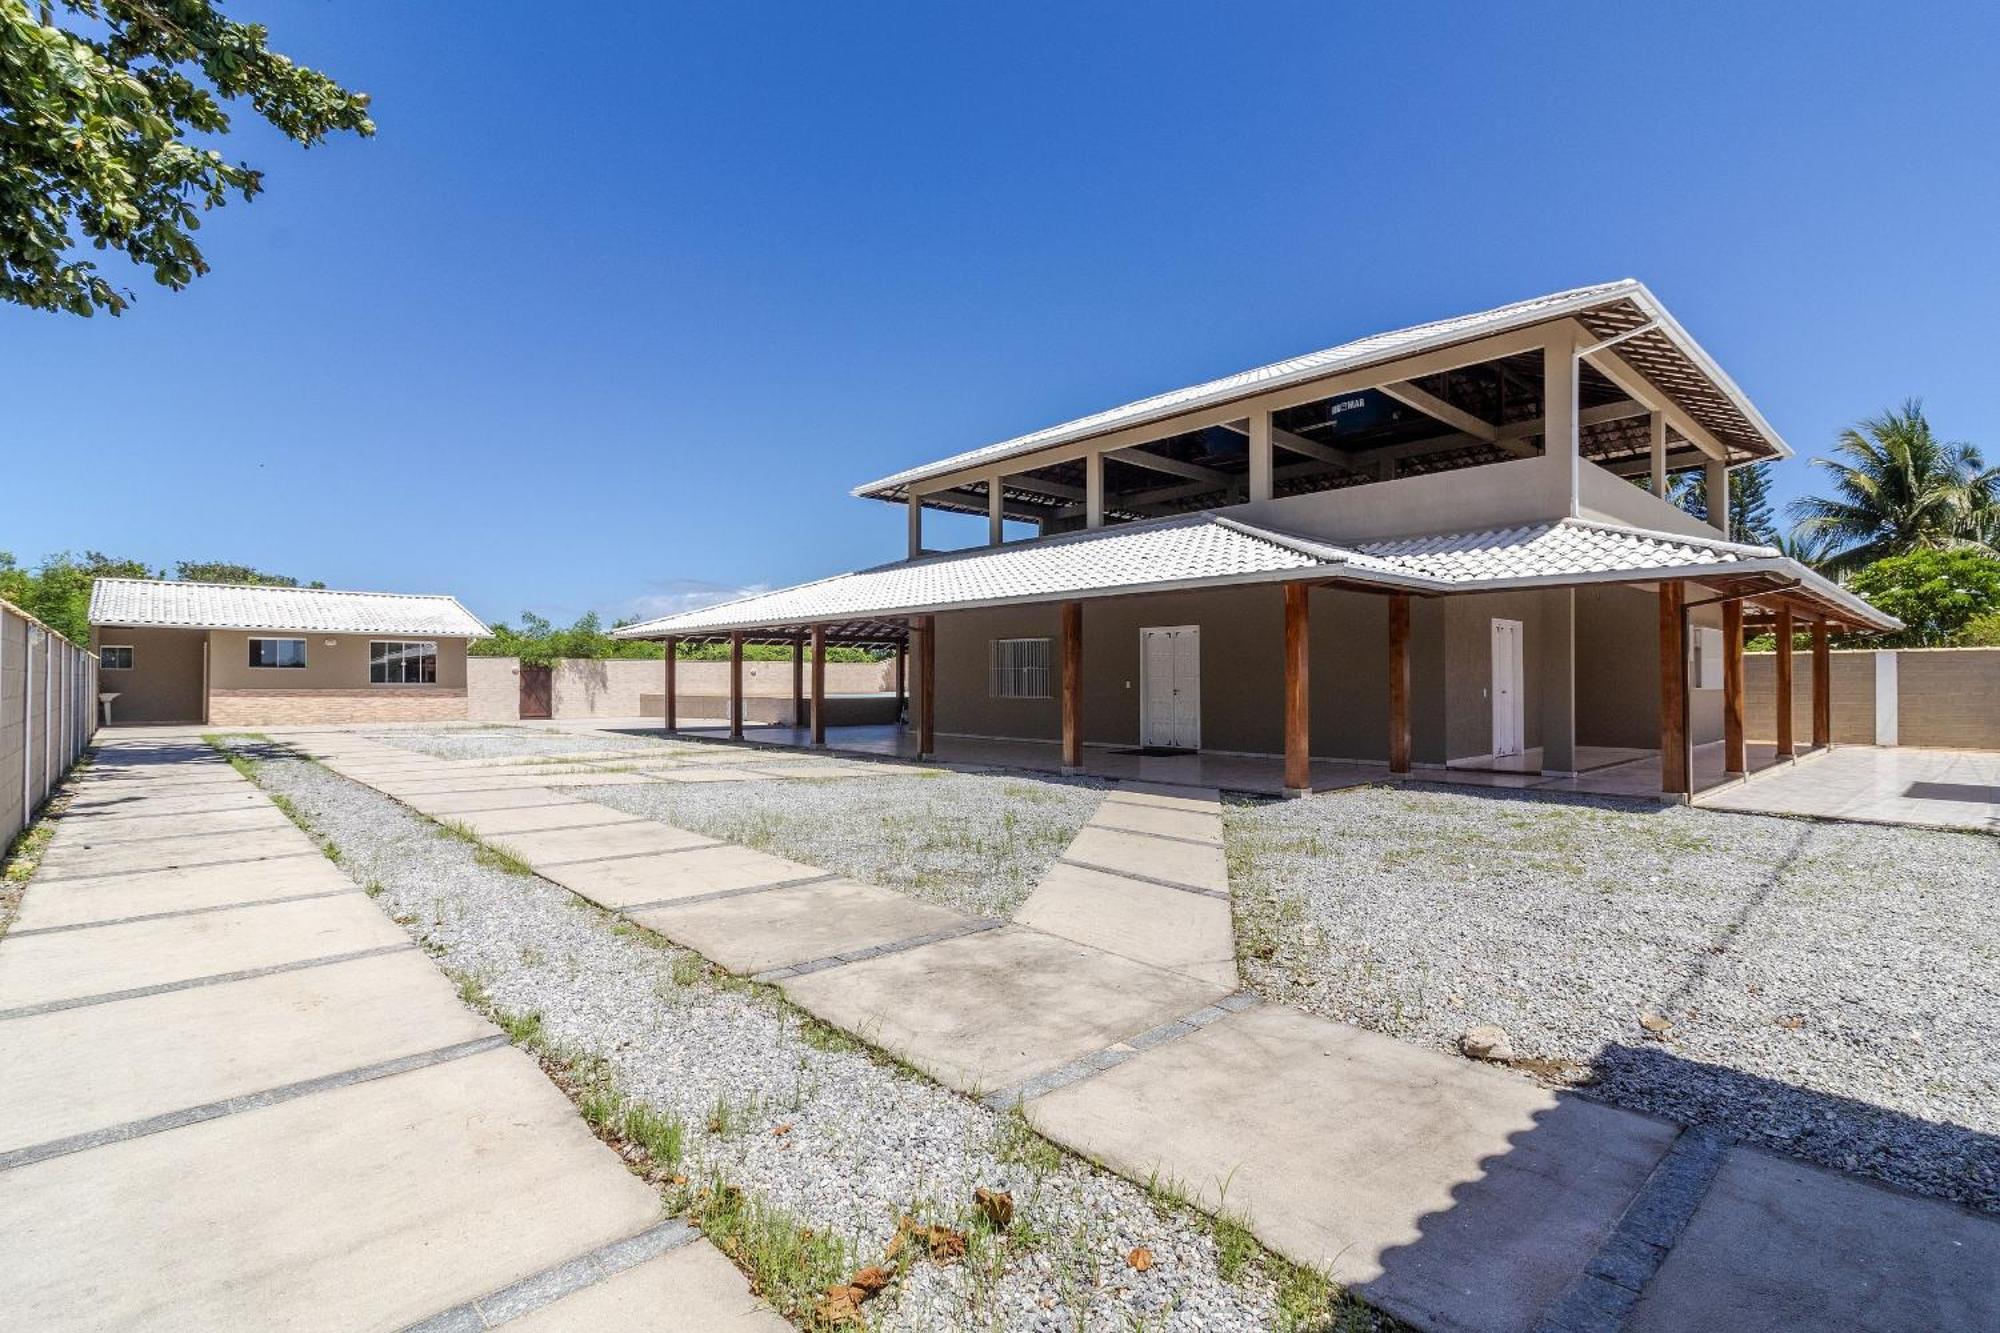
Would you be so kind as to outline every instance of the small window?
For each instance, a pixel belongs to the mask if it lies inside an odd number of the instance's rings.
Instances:
[[[248,665],[253,668],[305,668],[307,664],[307,641],[302,638],[251,638],[248,642]]]
[[[436,642],[375,641],[370,643],[370,681],[379,684],[432,684],[436,682]]]
[[[1050,666],[1051,640],[1046,638],[991,640],[990,693],[995,698],[1051,698]]]
[[[133,668],[133,650],[132,646],[110,645],[102,645],[99,650],[100,668],[108,670],[129,670]]]

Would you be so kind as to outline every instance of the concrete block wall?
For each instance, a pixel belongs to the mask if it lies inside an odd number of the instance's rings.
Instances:
[[[1836,744],[1871,744],[1891,738],[1900,745],[1931,748],[2000,749],[2000,648],[1945,648],[1941,649],[1840,650],[1830,653],[1831,735]],[[1770,740],[1776,732],[1775,655],[1768,653],[1746,654],[1745,697],[1746,733],[1750,740]],[[1798,744],[1807,744],[1811,734],[1812,654],[1795,650],[1793,668],[1793,729]],[[1895,717],[1880,717],[1878,699],[1895,699]],[[1886,668],[1878,662],[1884,654],[1893,660]]]
[[[7,603],[0,602],[0,849],[12,841],[88,747],[97,725],[97,665],[95,656]]]
[[[664,662],[658,659],[562,659],[551,668],[552,712],[555,719],[663,716]],[[519,719],[519,659],[474,656],[468,660],[468,717],[477,722],[511,722]],[[767,722],[790,722],[794,667],[789,661],[754,661],[743,664],[746,719]],[[710,708],[709,700],[728,699],[728,663],[724,661],[680,661],[675,669],[679,714],[687,718],[707,717],[707,712],[689,712],[690,707]],[[828,695],[880,694],[894,689],[894,661],[860,663],[830,662],[825,675]]]

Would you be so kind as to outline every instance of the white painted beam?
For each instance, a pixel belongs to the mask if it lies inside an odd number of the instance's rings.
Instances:
[[[1465,434],[1488,441],[1497,439],[1499,431],[1497,426],[1455,406],[1407,381],[1383,384],[1381,392]]]
[[[1215,469],[1146,452],[1135,447],[1105,452],[1106,457],[1151,470],[1192,480],[1205,481],[1219,487],[1231,485],[1234,480],[1230,475]]]
[[[1258,409],[1251,412],[1248,418],[1249,498],[1252,503],[1271,499],[1273,495],[1273,429],[1272,412],[1268,409]]]

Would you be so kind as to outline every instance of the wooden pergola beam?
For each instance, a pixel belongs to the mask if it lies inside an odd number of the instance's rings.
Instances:
[[[824,626],[814,626],[811,637],[811,724],[810,745],[815,748],[824,748],[826,744],[826,640]]]
[[[1081,696],[1082,682],[1082,603],[1076,599],[1061,603],[1060,616],[1061,765],[1064,773],[1074,775],[1083,773]]]
[[[1309,630],[1309,586],[1300,582],[1287,582],[1284,586],[1284,784],[1287,794],[1298,796],[1309,794],[1311,788],[1310,767],[1309,682],[1310,641]]]
[[[665,732],[672,733],[677,730],[677,659],[679,640],[671,636],[665,639],[663,717]]]
[[[744,637],[741,631],[730,634],[729,675],[729,735],[732,740],[741,740],[743,736],[744,707],[743,702],[743,655]]]
[[[1811,711],[1812,745],[1816,748],[1828,748],[1831,744],[1830,653],[1828,626],[1825,617],[1815,619],[1812,628],[1813,685]]]
[[[915,627],[919,632],[916,691],[916,702],[919,712],[918,757],[921,761],[935,756],[935,702],[936,618],[932,614],[918,617]]]
[[[1747,774],[1747,751],[1745,735],[1745,668],[1743,654],[1743,606],[1741,600],[1722,603],[1724,696],[1723,705],[1725,773]]]
[[[1795,758],[1793,715],[1793,615],[1790,603],[1780,604],[1774,623],[1775,643],[1775,678],[1776,708],[1775,712],[1776,756],[1781,761]]]
[[[1387,611],[1389,766],[1391,774],[1407,774],[1411,771],[1412,757],[1411,733],[1410,596],[1406,593],[1394,593],[1389,596]]]
[[[1665,580],[1658,584],[1658,649],[1661,794],[1684,798],[1692,796],[1687,704],[1688,696],[1685,608],[1685,584],[1679,581]]]

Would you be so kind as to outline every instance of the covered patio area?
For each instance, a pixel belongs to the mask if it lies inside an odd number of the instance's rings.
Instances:
[[[1299,795],[1390,778],[1688,799],[1707,788],[1754,774],[1767,760],[1745,739],[1744,637],[1767,625],[1777,639],[1776,691],[1790,699],[1795,631],[1812,644],[1811,747],[1830,743],[1829,635],[1883,626],[1879,613],[1765,548],[1570,519],[1503,530],[1344,546],[1201,514],[923,558],[619,630],[620,637],[663,640],[667,731],[900,757]],[[894,725],[832,726],[825,686],[827,651],[838,644],[895,654]],[[746,727],[742,685],[744,648],[753,642],[793,647],[797,727]],[[674,676],[680,644],[727,643],[731,672],[726,719],[683,726]],[[1804,749],[1784,710],[1767,762],[1784,763]]]

